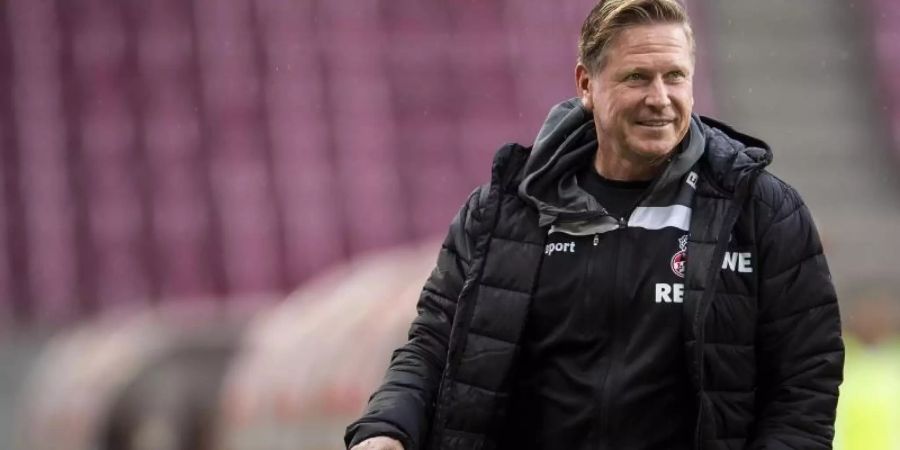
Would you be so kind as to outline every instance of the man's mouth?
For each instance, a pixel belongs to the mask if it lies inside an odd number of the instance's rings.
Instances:
[[[662,127],[671,124],[674,120],[660,119],[656,119],[652,120],[642,120],[636,121],[637,124],[642,126],[649,127]]]

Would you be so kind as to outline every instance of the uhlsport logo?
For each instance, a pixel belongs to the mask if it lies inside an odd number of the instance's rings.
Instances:
[[[545,250],[545,254],[549,256],[550,255],[556,252],[574,253],[575,249],[575,242],[569,242],[567,243],[550,243],[546,245]]]
[[[670,266],[674,274],[683,279],[685,275],[686,259],[686,254],[688,235],[684,234],[678,241],[680,250],[671,257],[670,262]]]

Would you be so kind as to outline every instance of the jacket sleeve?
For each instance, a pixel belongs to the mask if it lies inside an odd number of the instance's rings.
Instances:
[[[347,446],[351,447],[368,438],[381,435],[395,438],[401,442],[406,450],[420,449],[429,430],[438,388],[447,355],[449,338],[458,298],[463,286],[468,268],[473,244],[467,231],[471,216],[478,213],[478,204],[480,190],[476,188],[452,221],[449,232],[441,247],[436,265],[425,284],[417,304],[417,315],[412,323],[406,344],[394,352],[382,385],[371,397],[361,418],[347,427],[344,439]]]
[[[776,207],[760,206],[768,220],[759,240],[760,295],[756,350],[758,372],[757,419],[749,449],[831,449],[839,386],[842,380],[844,353],[838,303],[819,237],[808,210],[794,190],[776,180],[781,196]]]

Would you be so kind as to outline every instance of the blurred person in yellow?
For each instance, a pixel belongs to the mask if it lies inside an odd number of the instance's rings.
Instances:
[[[552,108],[532,147],[508,144],[495,155],[491,182],[474,191],[452,223],[435,268],[422,291],[407,343],[395,352],[382,386],[373,394],[362,417],[348,427],[344,441],[352,450],[449,449],[613,450],[830,449],[844,354],[837,300],[819,237],[808,209],[795,190],[765,170],[773,156],[768,144],[715,120],[693,114],[694,40],[687,14],[676,0],[603,0],[594,7],[583,24],[575,70],[576,96]]]
[[[868,289],[852,303],[846,316],[845,343],[846,347],[845,380],[842,386],[836,426],[835,448],[841,450],[900,450],[900,316],[900,298],[883,289]]]

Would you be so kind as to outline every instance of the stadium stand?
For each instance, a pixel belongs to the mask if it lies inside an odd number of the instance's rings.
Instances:
[[[18,322],[59,323],[115,305],[209,296],[284,293],[323,268],[353,256],[442,233],[454,209],[473,187],[487,179],[492,151],[506,141],[529,142],[550,105],[572,94],[572,66],[578,27],[592,1],[582,0],[524,8],[512,1],[458,5],[406,1],[369,3],[275,0],[228,3],[164,0],[149,3],[96,0],[38,3],[16,0],[4,4],[0,33],[7,62],[0,82],[12,95],[0,115],[6,144],[3,148],[3,260],[0,269],[1,310]],[[699,77],[700,104],[710,105],[706,70]]]
[[[453,212],[473,187],[487,179],[492,151],[510,139],[528,143],[550,105],[572,94],[571,73],[578,27],[592,1],[573,0],[556,7],[523,8],[511,1],[455,6],[407,1],[370,3],[270,0],[220,4],[208,1],[119,2],[112,0],[37,3],[12,0],[1,5],[0,48],[5,56],[0,91],[13,93],[0,114],[3,137],[2,240],[4,258],[0,267],[0,313],[16,323],[61,324],[112,306],[204,297],[284,294],[320,270],[351,257],[442,233]]]

